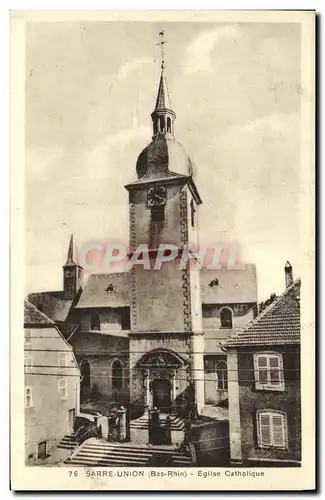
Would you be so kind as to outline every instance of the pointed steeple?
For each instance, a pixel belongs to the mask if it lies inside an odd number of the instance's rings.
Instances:
[[[155,110],[160,109],[166,109],[171,110],[170,98],[168,90],[167,81],[167,80],[164,74],[164,67],[162,64],[162,69],[161,74],[158,91],[155,108]]]
[[[164,136],[170,139],[174,139],[174,123],[176,116],[171,107],[170,99],[167,82],[164,72],[165,67],[164,56],[164,46],[165,42],[163,37],[165,32],[162,31],[158,34],[161,38],[160,44],[162,52],[161,73],[158,90],[155,107],[155,109],[151,115],[153,123],[153,140]]]
[[[68,251],[67,256],[66,266],[72,265],[76,265],[75,261],[74,260],[74,247],[73,238],[73,234],[71,234],[70,239]]]
[[[73,236],[71,233],[69,244],[66,263],[63,266],[63,273],[64,295],[65,299],[73,300],[80,287],[82,286],[83,276],[83,270],[81,266],[76,263],[77,259],[75,257]]]

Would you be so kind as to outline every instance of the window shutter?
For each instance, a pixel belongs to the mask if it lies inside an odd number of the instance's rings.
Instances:
[[[279,357],[274,356],[270,356],[269,358],[270,368],[270,373],[271,383],[274,384],[280,384],[280,372]]]
[[[61,399],[65,398],[67,395],[67,380],[65,379],[60,379],[59,382],[59,391]]]
[[[259,420],[260,436],[259,435],[260,441],[260,445],[264,446],[268,446],[272,445],[271,419],[270,415],[265,413],[261,413],[259,416]]]
[[[273,438],[273,445],[277,447],[285,447],[285,436],[284,419],[283,415],[274,415],[276,414],[272,415]]]
[[[25,388],[25,406],[27,407],[31,407],[32,405],[32,392],[31,388]]]
[[[258,379],[259,383],[262,384],[267,384],[267,357],[265,356],[258,356],[257,359]]]

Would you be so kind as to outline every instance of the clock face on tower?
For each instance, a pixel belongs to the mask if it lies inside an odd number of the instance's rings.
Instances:
[[[166,200],[167,196],[166,188],[162,186],[153,186],[148,189],[148,207],[161,206],[166,204]]]

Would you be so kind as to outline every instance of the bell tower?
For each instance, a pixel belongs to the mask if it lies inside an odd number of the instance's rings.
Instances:
[[[130,237],[129,242],[131,254],[142,250],[143,263],[138,262],[131,267],[132,281],[131,304],[130,366],[133,380],[130,385],[131,401],[144,404],[143,383],[141,376],[137,371],[142,362],[141,358],[145,353],[159,349],[172,351],[184,364],[177,369],[185,371],[174,387],[174,397],[187,391],[187,380],[195,377],[197,408],[202,408],[204,401],[204,376],[203,361],[204,343],[203,338],[199,272],[194,259],[189,259],[186,263],[182,262],[183,249],[188,245],[196,246],[198,242],[198,223],[199,207],[202,202],[194,178],[194,166],[184,149],[175,139],[174,124],[176,115],[171,106],[165,73],[164,59],[162,62],[158,91],[154,110],[151,115],[153,126],[152,142],[139,154],[136,168],[138,179],[125,186],[129,194]],[[172,259],[157,267],[160,245],[173,245],[176,250]]]
[[[67,260],[63,268],[64,295],[65,299],[69,300],[73,300],[79,289],[82,285],[83,273],[83,268],[77,264],[74,254],[74,250],[73,235],[71,235],[69,245],[67,256]]]

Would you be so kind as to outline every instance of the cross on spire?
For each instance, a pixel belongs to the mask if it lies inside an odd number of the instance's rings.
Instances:
[[[164,55],[165,55],[164,50],[164,46],[166,42],[164,39],[164,31],[160,31],[159,33],[160,41],[157,45],[160,45],[161,51],[161,69],[163,70],[165,66]]]

